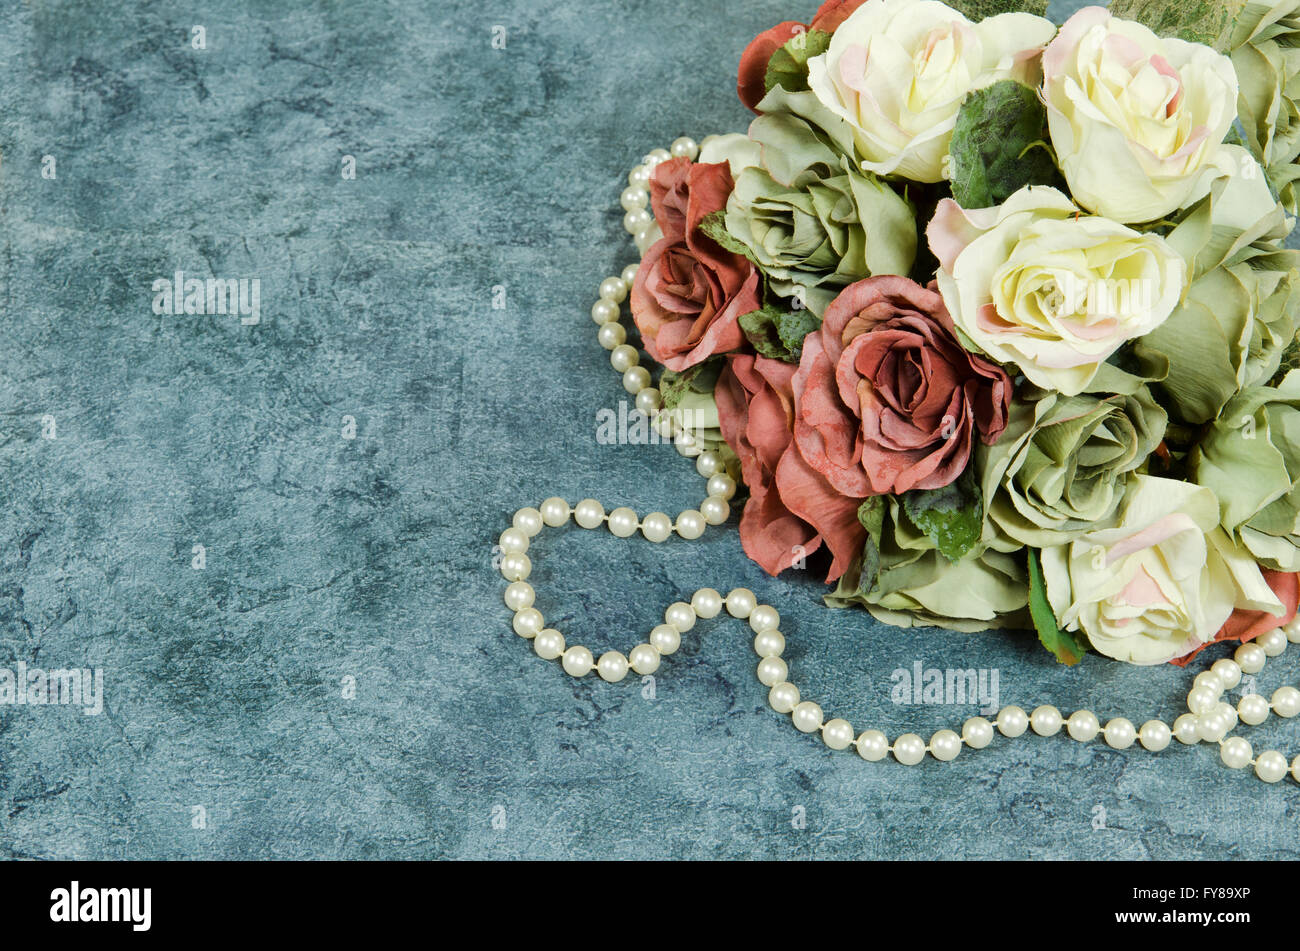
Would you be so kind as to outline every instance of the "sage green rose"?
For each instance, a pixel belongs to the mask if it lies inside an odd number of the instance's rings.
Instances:
[[[759,145],[760,164],[740,169],[726,209],[725,230],[742,245],[779,295],[798,298],[819,317],[844,286],[873,275],[907,274],[913,265],[917,244],[915,212],[899,193],[836,148],[833,141],[803,119],[788,112],[760,116],[751,124],[749,138]]]
[[[1124,496],[1129,474],[1139,469],[1164,438],[1168,417],[1144,386],[1132,395],[1115,395],[1103,398],[1090,395],[1066,396],[1044,390],[1034,402],[1016,401],[1006,430],[993,446],[979,446],[976,462],[986,506],[985,542],[1000,551],[1013,551],[1025,545],[1038,548],[1065,543],[1080,533],[1104,525],[1112,518]]]
[[[1221,524],[1247,552],[1267,567],[1287,572],[1300,571],[1300,371],[1291,371],[1276,387],[1262,386],[1249,388],[1230,401],[1188,461],[1192,481],[1212,489],[1220,501]]]
[[[1199,425],[1215,419],[1225,404],[1243,388],[1267,382],[1277,370],[1284,349],[1296,335],[1300,285],[1300,252],[1278,248],[1276,244],[1288,231],[1286,212],[1271,196],[1264,173],[1242,149],[1236,149],[1245,162],[1243,174],[1217,180],[1210,194],[1166,238],[1190,264],[1192,281],[1182,301],[1165,322],[1133,344],[1139,358],[1165,358],[1170,367],[1159,387],[1169,407],[1180,420]]]
[[[889,497],[874,581],[863,584],[863,560],[858,558],[840,579],[836,590],[823,598],[829,607],[863,606],[879,621],[900,627],[936,626],[970,633],[996,627],[1027,628],[1031,626],[1027,613],[1029,582],[1022,558],[995,550],[974,551],[954,563],[940,553],[932,540],[908,520],[897,497]]]
[[[1300,0],[1282,0],[1278,2],[1249,2],[1238,14],[1233,26],[1231,57],[1238,79],[1238,109],[1247,143],[1254,155],[1269,169],[1293,162],[1300,154],[1300,45]]]

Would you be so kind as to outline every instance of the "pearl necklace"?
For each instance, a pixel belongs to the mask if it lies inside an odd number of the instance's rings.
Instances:
[[[675,520],[658,511],[639,518],[633,509],[621,506],[610,511],[590,497],[573,506],[558,496],[519,510],[499,540],[501,573],[508,583],[503,600],[514,613],[513,628],[545,660],[559,659],[565,672],[581,679],[594,669],[604,681],[619,682],[631,670],[640,675],[653,674],[680,646],[682,634],[693,629],[697,619],[713,619],[723,612],[748,622],[754,636],[758,680],[769,689],[768,702],[776,712],[790,716],[797,731],[818,734],[828,748],[838,751],[854,747],[863,760],[879,761],[890,755],[903,765],[916,765],[928,754],[938,761],[954,761],[964,746],[977,751],[991,745],[996,732],[1009,739],[1032,733],[1045,738],[1064,730],[1073,740],[1087,744],[1100,736],[1109,747],[1123,750],[1137,742],[1148,751],[1161,752],[1176,738],[1183,744],[1218,743],[1221,762],[1232,770],[1252,766],[1258,778],[1273,784],[1289,774],[1300,783],[1300,755],[1290,762],[1274,749],[1255,755],[1247,739],[1229,734],[1239,725],[1261,725],[1272,713],[1288,719],[1300,714],[1300,688],[1280,686],[1268,701],[1257,693],[1244,694],[1235,707],[1221,696],[1239,685],[1244,674],[1256,674],[1291,643],[1300,643],[1300,617],[1243,645],[1196,676],[1187,697],[1188,710],[1170,725],[1153,718],[1137,729],[1130,719],[1115,716],[1103,726],[1095,713],[1078,709],[1067,718],[1053,705],[1040,705],[1028,713],[1018,705],[1003,706],[992,722],[980,715],[965,720],[959,732],[943,728],[927,742],[914,732],[902,733],[890,743],[885,733],[873,728],[858,734],[845,718],[826,719],[820,704],[802,698],[782,657],[786,645],[777,608],[759,603],[751,590],[737,587],[725,596],[709,587],[667,607],[663,622],[627,654],[609,650],[596,659],[586,646],[568,646],[560,631],[546,627],[531,585],[530,543],[545,527],[562,528],[571,520],[587,531],[604,525],[618,538],[628,538],[639,532],[652,543],[664,543],[673,533],[691,541],[727,521],[737,484],[718,454],[705,448],[668,413],[661,412],[662,398],[620,322],[620,306],[627,296],[639,265],[631,263],[619,276],[603,279],[591,312],[600,345],[610,352],[610,362],[638,409],[660,435],[671,438],[679,454],[692,458],[706,482],[706,497],[697,508],[681,512]],[[683,136],[669,148],[652,150],[630,173],[620,200],[625,213],[624,224],[642,255],[663,234],[647,209],[649,178],[657,165],[673,156],[695,160],[700,150],[694,141]]]

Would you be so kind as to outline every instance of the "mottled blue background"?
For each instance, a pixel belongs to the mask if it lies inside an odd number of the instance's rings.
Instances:
[[[702,622],[661,670],[653,700],[635,682],[574,681],[512,634],[490,548],[516,508],[554,494],[674,512],[698,502],[702,485],[689,463],[662,447],[598,445],[594,413],[625,398],[587,315],[597,281],[633,260],[616,205],[624,174],[642,153],[679,135],[743,130],[748,116],[734,96],[734,66],[747,39],[779,19],[811,17],[816,0],[417,2],[11,2],[0,7],[0,199],[2,210],[0,385],[0,665],[102,666],[108,707],[98,718],[68,708],[0,707],[0,854],[52,858],[792,857],[1298,857],[1296,784],[1267,787],[1197,747],[1153,755],[1031,737],[914,769],[832,753],[767,708],[745,627]],[[897,631],[820,605],[821,584],[806,574],[771,580],[744,558],[733,523],[696,543],[618,542],[606,533],[548,532],[534,543],[539,606],[574,642],[625,650],[644,637],[666,604],[701,585],[748,585],[783,612],[795,682],[857,726],[924,732],[961,722],[973,708],[898,708],[889,701],[890,671],[913,665],[999,669],[1003,701],[1170,719],[1179,712],[1188,676],[1174,669],[1138,670],[1095,659],[1065,671],[1024,635]],[[232,318],[154,316],[150,283],[175,271],[262,280],[262,324],[248,328]],[[1294,731],[1275,724],[1250,736],[1295,753]],[[1289,658],[1261,682],[1270,691],[1295,664]],[[206,27],[207,51],[188,46],[192,25]],[[340,178],[341,156],[357,157],[356,181]],[[193,545],[207,546],[207,568],[190,568]],[[56,156],[57,180],[40,177],[43,155]],[[44,415],[56,417],[57,440],[40,438]],[[492,286],[506,285],[506,309],[492,310]],[[492,26],[505,27],[506,49],[491,49]],[[356,439],[342,439],[343,417],[356,418]]]

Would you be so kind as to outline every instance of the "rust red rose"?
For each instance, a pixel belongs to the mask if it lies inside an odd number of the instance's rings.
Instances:
[[[768,65],[773,54],[791,39],[810,30],[832,32],[866,0],[826,0],[817,11],[810,25],[792,21],[785,21],[759,34],[746,48],[741,57],[738,69],[737,88],[739,97],[746,107],[754,111],[766,93],[765,78]]]
[[[653,213],[665,236],[647,250],[631,290],[631,311],[646,350],[656,361],[675,371],[682,371],[710,357],[739,348],[746,341],[737,318],[759,308],[759,274],[744,256],[728,252],[699,230],[699,224],[709,214],[723,209],[734,185],[727,163],[694,163],[682,157],[658,165],[650,183]]]

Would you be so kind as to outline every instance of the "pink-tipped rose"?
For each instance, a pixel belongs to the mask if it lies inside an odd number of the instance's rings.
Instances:
[[[952,323],[939,294],[902,277],[884,276],[865,279],[846,288],[827,309],[822,327],[805,338],[800,365],[792,380],[795,405],[792,449],[783,456],[777,472],[777,488],[787,508],[810,524],[822,537],[834,556],[830,580],[837,578],[860,551],[866,536],[855,515],[861,499],[869,496],[943,487],[956,479],[968,465],[976,436],[991,445],[1005,429],[1012,390],[1011,378],[1000,367],[962,348],[953,334]]]
[[[773,576],[820,547],[821,538],[811,527],[787,508],[775,484],[775,473],[780,460],[790,447],[794,412],[792,382],[797,367],[779,360],[748,354],[737,354],[728,360],[714,391],[723,438],[739,457],[743,480],[750,494],[740,521],[740,537],[745,553]]]
[[[745,257],[727,251],[697,229],[701,221],[711,213],[724,209],[734,184],[727,163],[705,164],[678,158],[658,165],[650,183],[653,213],[665,236],[648,250],[638,270],[631,294],[631,310],[647,351],[658,363],[679,372],[715,355],[737,349],[746,341],[737,318],[759,308],[759,274]]]

